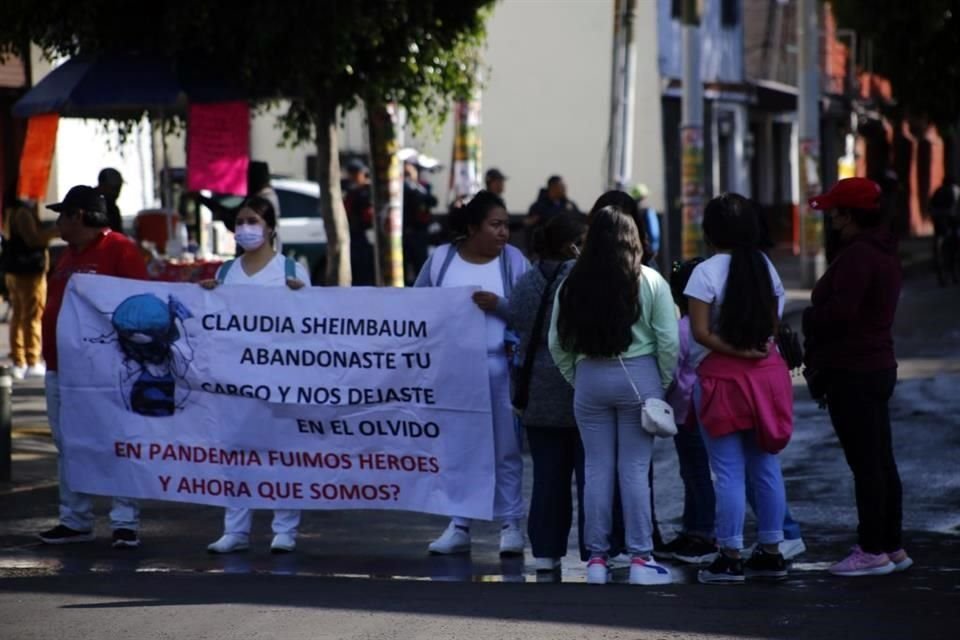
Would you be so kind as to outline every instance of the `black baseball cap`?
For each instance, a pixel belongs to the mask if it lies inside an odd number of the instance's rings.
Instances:
[[[56,212],[61,212],[81,209],[86,211],[106,213],[107,209],[105,199],[95,188],[82,185],[71,187],[62,202],[47,205],[47,208]]]
[[[507,176],[502,173],[499,169],[495,168],[491,168],[486,172],[485,177],[485,181],[500,180],[506,180]]]
[[[365,172],[369,170],[362,160],[355,158],[351,158],[346,164],[346,168],[348,172],[352,173],[361,172]]]

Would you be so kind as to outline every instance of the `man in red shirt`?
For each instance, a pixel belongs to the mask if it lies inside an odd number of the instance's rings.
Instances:
[[[109,229],[106,201],[93,187],[75,185],[67,194],[63,201],[47,207],[60,214],[57,223],[61,236],[68,246],[49,278],[47,303],[42,320],[42,335],[43,355],[47,365],[45,382],[48,418],[55,443],[60,452],[59,463],[60,492],[59,525],[38,535],[45,544],[58,544],[92,541],[94,520],[91,496],[71,491],[65,476],[60,425],[60,392],[58,376],[56,325],[68,280],[73,273],[91,273],[146,280],[145,263],[135,244],[125,236]],[[137,500],[115,496],[110,514],[114,548],[138,547],[139,507]]]

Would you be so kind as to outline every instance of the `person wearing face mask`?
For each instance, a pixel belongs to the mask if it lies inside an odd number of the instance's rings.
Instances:
[[[502,523],[500,538],[500,555],[523,555],[524,539],[520,524],[524,509],[522,493],[522,454],[511,407],[508,359],[505,344],[508,302],[517,281],[529,269],[529,264],[518,249],[507,244],[509,237],[508,216],[502,200],[491,192],[481,191],[464,206],[454,209],[449,215],[449,225],[455,236],[454,242],[439,246],[424,265],[414,285],[420,287],[448,287],[479,286],[482,290],[473,294],[473,302],[486,313],[487,360],[493,421],[495,464],[494,518]],[[471,545],[470,518],[454,517],[443,534],[429,545],[430,554],[468,553]]]
[[[244,250],[242,257],[224,263],[218,271],[216,279],[204,281],[199,284],[207,289],[212,289],[220,284],[233,285],[285,286],[293,290],[298,290],[311,283],[305,267],[280,254],[275,248],[277,219],[273,205],[265,198],[254,196],[249,198],[242,204],[236,217],[235,230],[236,241]],[[223,535],[207,547],[208,552],[217,554],[241,551],[249,549],[249,537],[252,521],[252,509],[228,507],[225,512]],[[274,510],[272,528],[274,535],[271,545],[271,553],[288,553],[295,550],[297,531],[300,519],[300,510]]]
[[[840,250],[812,291],[811,304],[803,313],[806,374],[813,394],[826,403],[832,423],[854,477],[858,523],[858,542],[848,556],[828,569],[837,576],[883,575],[909,568],[913,562],[902,546],[902,487],[894,455],[888,406],[898,377],[892,330],[903,280],[896,237],[888,228],[889,220],[881,208],[882,192],[880,185],[866,178],[850,178],[839,181],[831,190],[810,200],[811,208],[830,211],[831,229],[840,236]]]

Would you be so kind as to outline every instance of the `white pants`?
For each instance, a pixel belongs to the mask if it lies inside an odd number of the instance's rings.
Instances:
[[[92,508],[92,496],[72,491],[66,480],[60,423],[60,392],[58,376],[55,371],[48,371],[45,376],[45,390],[48,419],[54,441],[58,451],[59,489],[59,515],[60,523],[76,531],[92,531],[94,524],[94,516]],[[114,497],[109,515],[111,529],[128,529],[137,531],[139,527],[139,504],[134,498]]]
[[[245,508],[226,508],[224,519],[224,533],[248,537],[251,529],[253,510]],[[301,515],[300,510],[273,510],[272,530],[274,534],[287,534],[296,537]]]
[[[506,522],[520,521],[525,512],[522,490],[523,465],[521,441],[511,404],[509,371],[507,359],[504,354],[488,354],[487,360],[491,399],[494,437],[495,471],[495,486],[493,516],[495,520]],[[468,526],[470,519],[455,517],[454,522],[459,525]]]

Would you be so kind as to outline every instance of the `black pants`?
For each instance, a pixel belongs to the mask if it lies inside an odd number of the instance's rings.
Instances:
[[[557,558],[566,556],[573,512],[572,477],[575,473],[578,499],[578,536],[581,559],[587,561],[590,555],[583,542],[584,514],[583,510],[584,468],[584,453],[578,429],[526,427],[526,431],[533,465],[533,486],[528,523],[528,534],[534,558]],[[617,555],[625,549],[623,516],[619,489],[615,489],[613,524],[610,543],[610,556]]]
[[[896,369],[870,372],[830,371],[827,396],[828,408],[834,428],[854,476],[858,518],[858,541],[861,548],[868,553],[891,552],[902,548],[902,487],[893,451],[888,403],[896,383]]]

